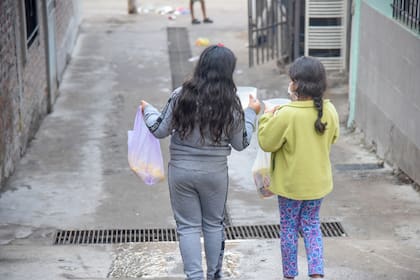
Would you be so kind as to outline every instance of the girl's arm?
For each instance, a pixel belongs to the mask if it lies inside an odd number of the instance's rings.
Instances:
[[[149,129],[152,134],[157,138],[162,138],[166,137],[170,135],[172,131],[172,124],[171,126],[172,119],[172,113],[174,105],[174,99],[180,91],[180,88],[179,88],[173,92],[167,103],[161,113],[154,107],[146,102],[142,102],[143,106],[143,110],[144,118],[146,125]]]
[[[147,126],[152,134],[157,138],[163,138],[169,136],[171,132],[171,118],[172,114],[171,103],[171,98],[162,111],[163,112],[159,112],[156,108],[149,104],[145,105],[143,108],[144,119]]]
[[[257,114],[254,110],[250,108],[246,108],[244,111],[244,119],[245,119],[243,127],[240,129],[235,130],[235,132],[232,136],[230,142],[231,140],[231,145],[235,150],[240,151],[246,148],[250,143],[255,126],[256,118]]]
[[[235,127],[233,135],[231,138],[231,146],[236,150],[240,151],[246,148],[250,143],[255,127],[256,117],[260,111],[261,107],[260,101],[250,94],[249,99],[248,107],[244,111],[244,124],[237,132]]]
[[[276,113],[267,113],[263,114],[259,120],[258,127],[258,141],[261,149],[267,152],[274,152],[279,150],[284,144],[287,140],[288,127],[287,122],[283,117],[278,115],[280,111],[276,111]]]

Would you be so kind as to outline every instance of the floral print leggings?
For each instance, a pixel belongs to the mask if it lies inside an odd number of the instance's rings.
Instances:
[[[297,255],[298,245],[298,232],[301,231],[303,235],[305,245],[308,264],[308,274],[311,275],[317,274],[324,275],[323,245],[322,234],[320,229],[319,212],[322,199],[314,200],[294,200],[279,196],[278,201],[280,213],[280,232],[281,248],[283,268],[283,273],[284,277],[294,277],[298,275]]]

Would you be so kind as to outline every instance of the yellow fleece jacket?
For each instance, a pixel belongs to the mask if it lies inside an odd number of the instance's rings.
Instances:
[[[271,180],[270,191],[277,195],[296,200],[307,200],[320,199],[332,191],[333,186],[331,165],[329,156],[331,145],[339,138],[339,120],[337,112],[333,104],[328,100],[324,100],[322,121],[327,123],[325,134],[318,134],[315,130],[314,124],[317,118],[317,111],[311,99],[307,101],[295,101],[282,106],[273,113],[264,113],[259,120],[258,139],[260,147],[267,152],[271,152],[271,159],[270,174]]]

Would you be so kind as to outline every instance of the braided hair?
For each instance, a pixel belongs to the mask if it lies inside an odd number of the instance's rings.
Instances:
[[[326,128],[327,124],[322,122],[321,119],[323,115],[323,94],[326,89],[326,73],[323,64],[318,60],[312,57],[302,56],[295,60],[289,70],[289,76],[296,86],[296,91],[299,97],[310,97],[313,99],[314,105],[318,113],[314,126],[317,133],[323,134]]]

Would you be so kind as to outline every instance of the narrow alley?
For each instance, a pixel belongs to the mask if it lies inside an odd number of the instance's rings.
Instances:
[[[189,71],[204,47],[195,45],[197,38],[206,37],[213,44],[222,43],[233,50],[238,60],[234,77],[237,85],[257,87],[259,100],[278,97],[286,98],[289,78],[273,61],[250,68],[248,64],[248,33],[247,4],[240,1],[207,1],[208,12],[214,20],[213,24],[192,25],[189,13],[171,19],[166,15],[144,10],[167,6],[187,8],[188,1],[152,0],[139,1],[144,9],[138,15],[127,15],[126,1],[101,0],[82,0],[81,7],[83,14],[75,47],[59,87],[59,95],[50,114],[45,117],[36,135],[0,193],[0,279],[8,280],[107,279],[183,279],[182,262],[177,243],[172,241],[150,242],[116,242],[112,244],[54,244],[58,231],[175,229],[166,180],[154,186],[147,186],[130,170],[127,161],[127,131],[132,128],[137,107],[143,98],[157,107],[164,106],[173,87],[173,79],[179,71]],[[412,182],[399,180],[391,167],[375,154],[374,148],[364,144],[362,131],[345,127],[349,113],[347,85],[335,84],[326,92],[340,113],[341,137],[332,150],[334,189],[325,199],[321,213],[323,224],[334,223],[342,226],[343,234],[325,238],[326,279],[393,280],[420,280],[420,195],[413,187]],[[250,147],[242,152],[233,152],[229,159],[229,194],[227,203],[228,227],[279,225],[279,219],[276,199],[259,199],[254,186],[251,169],[258,148],[255,132]],[[260,280],[282,280],[281,258],[279,240],[262,237],[258,239],[227,240],[224,265],[226,279]],[[171,53],[176,47],[168,42],[171,30],[183,30],[175,37],[190,46],[190,53],[179,52],[193,59],[183,61],[183,69],[173,63],[177,61]],[[307,278],[306,258],[302,240],[299,240],[299,280]],[[166,165],[168,159],[168,139],[163,139],[161,145]]]

